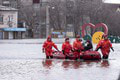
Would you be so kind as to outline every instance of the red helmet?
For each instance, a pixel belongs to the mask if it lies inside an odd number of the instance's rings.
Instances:
[[[50,35],[49,37],[48,35],[47,40],[47,41],[51,41],[52,40]]]
[[[48,36],[47,39],[51,39],[51,36]]]
[[[76,38],[80,38],[80,35],[77,35]]]
[[[66,36],[65,41],[70,39],[67,37]]]

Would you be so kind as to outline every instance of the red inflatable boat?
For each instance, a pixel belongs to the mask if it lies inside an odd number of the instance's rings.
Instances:
[[[79,58],[85,60],[97,60],[101,59],[101,56],[99,52],[95,51],[87,51],[80,53],[80,54]],[[55,51],[53,54],[53,58],[60,59],[65,59],[65,55],[61,52]],[[69,59],[73,59],[71,60],[75,59],[75,57],[72,52],[71,54],[70,52]]]

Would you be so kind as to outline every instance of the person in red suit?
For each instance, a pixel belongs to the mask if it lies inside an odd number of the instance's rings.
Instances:
[[[75,58],[78,59],[80,56],[80,52],[84,50],[84,48],[82,44],[82,39],[81,41],[79,34],[78,36],[77,34],[76,39],[73,43],[73,47],[74,53]]]
[[[53,42],[51,37],[49,35],[47,39],[45,42],[44,42],[42,50],[43,50],[43,54],[45,51],[46,57],[47,59],[52,58],[53,58],[53,53],[52,55],[53,52],[52,47],[53,47],[58,51],[59,51],[57,47],[54,42]]]
[[[69,38],[66,38],[64,43],[62,45],[62,51],[65,56],[65,59],[69,59],[69,55],[72,50],[72,46],[69,41]]]
[[[96,51],[98,51],[100,48],[103,56],[103,59],[108,59],[110,51],[111,48],[113,52],[114,50],[110,41],[108,38],[109,37],[105,34],[103,34],[102,38],[103,36],[103,40],[99,41],[99,42],[95,50]]]

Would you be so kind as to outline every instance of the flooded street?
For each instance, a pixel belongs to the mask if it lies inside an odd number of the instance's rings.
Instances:
[[[0,0],[0,80],[120,80],[120,19],[120,0]],[[102,49],[102,54],[101,52]]]
[[[113,46],[115,50],[115,52],[111,52],[110,56],[108,60],[92,61],[87,61],[77,60],[79,61],[69,60],[51,59],[45,59],[45,54],[41,52],[42,44],[20,44],[14,43],[16,44],[10,43],[3,43],[5,44],[0,44],[0,80],[119,80],[120,66],[120,50],[119,48],[120,44],[113,44]],[[59,48],[61,48],[61,44],[57,44]]]

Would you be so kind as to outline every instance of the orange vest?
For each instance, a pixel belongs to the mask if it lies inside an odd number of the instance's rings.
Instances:
[[[75,41],[74,41],[73,45],[73,49],[76,50],[83,50],[84,49],[82,44],[81,41],[77,40]]]
[[[72,49],[72,47],[70,43],[68,42],[64,42],[62,45],[62,51],[63,49],[65,53],[70,53],[70,52]]]
[[[109,39],[105,40],[102,40],[98,43],[97,48],[101,47],[101,50],[104,51],[110,51],[110,49],[112,46],[112,45]]]
[[[45,41],[43,45],[43,48],[47,51],[52,51],[52,47],[55,47],[53,48],[58,49],[56,45],[54,45],[56,44],[51,41]]]

